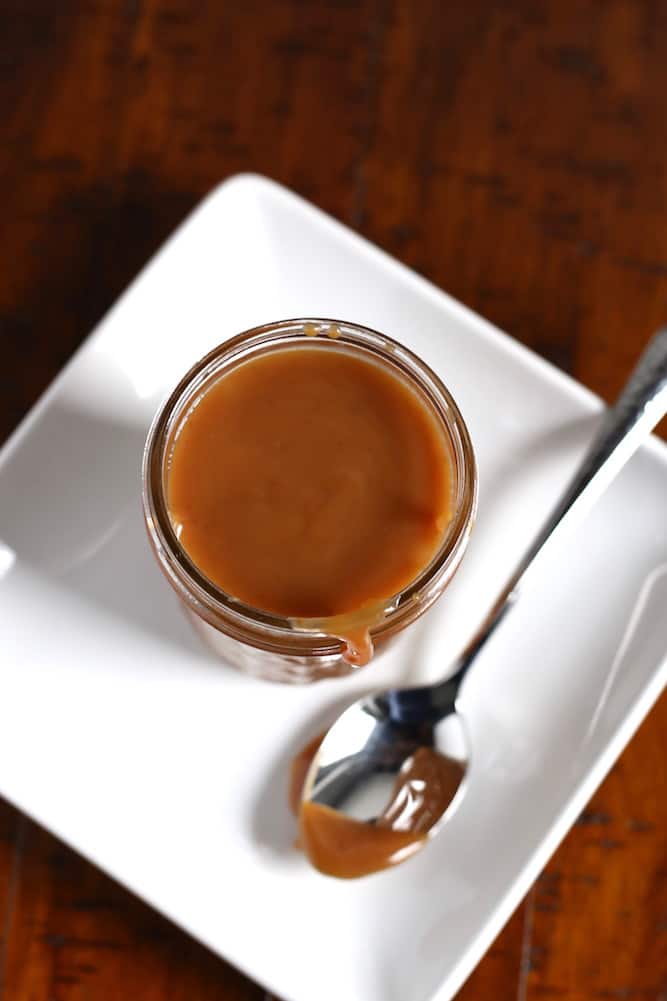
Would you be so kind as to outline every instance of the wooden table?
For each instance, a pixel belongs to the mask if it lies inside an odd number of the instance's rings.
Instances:
[[[361,232],[610,400],[641,347],[667,313],[667,6],[664,0],[369,0],[329,2],[240,0],[3,0],[0,4],[0,131],[2,149],[0,438],[13,428],[93,325],[172,229],[211,187],[231,172],[256,170],[282,181]],[[661,700],[459,997],[468,1001],[534,1001],[538,999],[660,1001],[667,999],[667,701]],[[5,803],[0,805],[0,1001],[245,1000],[264,998],[262,990],[200,947]]]

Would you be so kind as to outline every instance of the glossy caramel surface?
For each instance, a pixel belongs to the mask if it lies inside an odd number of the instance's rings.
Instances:
[[[408,759],[397,776],[387,805],[375,822],[365,822],[354,819],[324,805],[311,801],[302,802],[299,811],[299,847],[305,852],[313,866],[323,873],[340,878],[355,878],[377,872],[403,861],[425,845],[428,832],[440,819],[453,801],[464,774],[461,764],[423,745]],[[292,761],[289,798],[291,807],[296,813],[308,769],[325,735],[320,734],[307,744]]]
[[[325,617],[345,615],[399,592],[417,576],[436,552],[451,515],[451,464],[445,440],[432,415],[408,384],[384,367],[339,349],[306,346],[281,349],[250,359],[221,377],[203,396],[182,425],[172,451],[168,488],[169,512],[182,546],[202,572],[224,591],[251,606],[288,617]]]

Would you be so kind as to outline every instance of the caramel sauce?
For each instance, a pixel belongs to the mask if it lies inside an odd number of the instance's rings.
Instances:
[[[384,869],[403,861],[422,847],[426,839],[424,834],[409,831],[395,830],[391,827],[357,821],[329,807],[308,801],[301,808],[299,819],[299,843],[314,867],[325,874],[347,879],[356,878]]]
[[[420,747],[405,763],[397,777],[389,803],[377,823],[395,830],[409,831],[417,835],[427,833],[442,816],[452,801],[463,778],[464,771],[460,763],[426,747]]]
[[[381,604],[414,580],[434,556],[451,517],[451,468],[448,446],[430,411],[406,383],[384,367],[344,351],[307,345],[276,350],[251,358],[225,374],[198,400],[180,427],[172,451],[167,489],[170,517],[182,546],[196,565],[217,587],[250,606],[296,620],[325,620],[323,629],[343,640],[345,657],[353,664],[365,664],[373,654],[369,633]]]
[[[397,777],[387,807],[375,822],[357,821],[327,806],[310,801],[300,803],[303,786],[310,765],[325,735],[320,734],[305,746],[294,758],[291,765],[289,800],[292,811],[299,817],[299,835],[297,846],[304,851],[315,868],[327,875],[348,879],[361,877],[398,864],[417,852],[425,845],[429,831],[442,816],[452,802],[464,775],[464,770],[459,763],[427,747],[421,747],[406,761]]]

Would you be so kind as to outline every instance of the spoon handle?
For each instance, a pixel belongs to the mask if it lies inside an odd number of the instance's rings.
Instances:
[[[442,689],[441,697],[453,701],[464,677],[476,655],[509,609],[514,605],[536,559],[546,546],[560,533],[562,528],[587,511],[601,495],[648,434],[667,411],[667,328],[662,328],[651,339],[615,404],[606,411],[596,435],[568,487],[506,584],[480,628],[460,656],[456,673],[437,687]]]

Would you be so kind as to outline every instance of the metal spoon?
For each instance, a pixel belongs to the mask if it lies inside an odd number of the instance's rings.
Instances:
[[[409,775],[416,751],[425,747],[459,762],[461,779],[439,804],[437,794],[430,798],[438,805],[428,821],[428,834],[432,836],[464,792],[462,782],[470,760],[470,748],[457,701],[464,680],[477,655],[509,610],[515,605],[537,557],[573,518],[581,516],[599,497],[667,410],[667,328],[662,328],[649,343],[615,405],[608,409],[593,441],[571,483],[476,632],[441,682],[426,686],[386,690],[364,697],[345,710],[330,728],[312,762],[303,787],[302,803],[309,801],[333,809],[352,819],[386,824],[388,803],[394,801],[402,776]],[[410,830],[410,804],[400,821],[403,829]],[[418,799],[428,795],[423,783]]]

